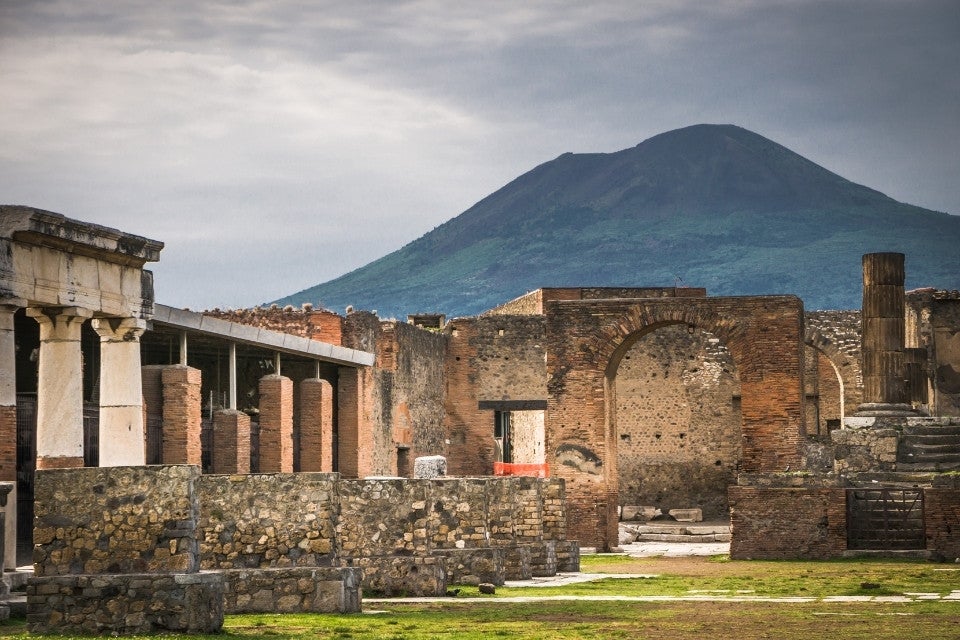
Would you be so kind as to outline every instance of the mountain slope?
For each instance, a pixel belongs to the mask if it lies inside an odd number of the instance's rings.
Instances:
[[[382,318],[435,310],[451,316],[475,314],[540,286],[705,286],[711,295],[799,294],[808,309],[860,307],[860,256],[871,251],[899,251],[907,254],[907,285],[960,288],[960,218],[897,202],[879,192],[850,182],[761,136],[733,125],[697,125],[658,135],[630,149],[608,154],[565,154],[526,173],[451,220],[395,252],[343,276],[278,300],[280,304],[318,303],[339,311],[349,304],[361,309],[377,309]]]

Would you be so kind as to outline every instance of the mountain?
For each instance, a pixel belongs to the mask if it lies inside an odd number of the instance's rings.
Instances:
[[[278,300],[280,304],[316,303],[340,311],[349,304],[359,309],[376,309],[381,317],[405,318],[408,313],[441,312],[449,316],[472,315],[542,286],[703,286],[710,295],[799,294],[807,309],[859,309],[861,294],[861,254],[892,250],[906,254],[907,287],[960,288],[960,218],[895,201],[875,190],[854,183],[753,132],[733,125],[695,125],[652,137],[637,146],[613,153],[564,154],[527,172],[456,217],[400,249],[350,273]]]

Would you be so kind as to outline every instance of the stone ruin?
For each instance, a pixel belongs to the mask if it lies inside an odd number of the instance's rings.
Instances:
[[[538,290],[474,318],[415,317],[407,324],[353,309],[344,317],[324,309],[261,309],[200,314],[155,304],[147,262],[158,258],[161,243],[25,207],[0,207],[0,423],[8,447],[0,447],[0,484],[12,489],[3,510],[5,567],[15,566],[17,505],[35,504],[35,573],[28,586],[30,624],[33,631],[213,631],[226,611],[356,611],[362,592],[442,595],[450,583],[493,583],[579,568],[579,543],[606,550],[616,547],[623,507],[648,504],[730,519],[734,558],[825,558],[856,553],[920,553],[946,559],[959,557],[960,483],[950,471],[960,468],[959,294],[926,290],[903,293],[903,256],[865,255],[863,312],[807,312],[795,296],[708,297],[702,288],[563,288]],[[85,424],[84,332],[92,325],[99,343],[99,451],[91,463]],[[33,352],[37,353],[35,457],[19,461],[14,446]],[[34,501],[25,502],[17,472],[34,479]],[[878,515],[901,514],[893,527],[872,527]]]

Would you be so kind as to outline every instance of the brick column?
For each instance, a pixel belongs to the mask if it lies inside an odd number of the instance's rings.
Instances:
[[[140,338],[146,327],[146,321],[133,318],[100,318],[92,320],[92,326],[100,337],[100,360],[99,467],[145,465],[145,438],[142,383],[142,376],[140,368]]]
[[[277,472],[289,473],[293,471],[293,384],[291,379],[275,374],[262,377],[259,384],[260,402],[259,406],[260,412],[259,471],[264,473]]]
[[[220,474],[250,474],[251,432],[251,422],[249,416],[241,411],[231,410],[221,410],[214,413],[214,431],[212,453],[212,472]]]
[[[858,407],[857,416],[908,415],[914,413],[907,401],[904,360],[905,329],[904,274],[904,255],[900,253],[872,253],[862,257],[863,276],[862,331],[863,383],[864,391],[863,403]]]
[[[300,387],[300,470],[306,472],[331,472],[333,468],[333,397],[332,385],[328,381],[318,378],[302,380]]]
[[[371,454],[373,449],[372,432],[369,415],[372,403],[367,376],[367,368],[339,367],[338,372],[338,408],[337,419],[338,450],[337,454],[338,466],[337,470],[344,478],[357,478],[369,475],[371,467]]]
[[[40,324],[40,339],[36,437],[38,470],[58,468],[83,467],[83,422],[81,328],[84,321],[92,316],[92,312],[86,309],[71,307],[47,309],[28,308],[26,313]]]
[[[201,370],[184,365],[171,365],[163,370],[161,377],[163,388],[163,445],[162,460],[163,464],[182,464],[201,465]]]
[[[18,305],[12,304],[0,304],[0,481],[13,482],[13,487],[7,498],[6,506],[2,508],[4,515],[4,545],[3,562],[0,570],[16,567],[17,497],[16,490],[17,434],[15,345],[14,318]]]

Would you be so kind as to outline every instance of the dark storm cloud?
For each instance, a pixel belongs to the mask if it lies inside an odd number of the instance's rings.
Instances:
[[[0,136],[0,200],[31,204],[167,241],[157,273],[159,295],[164,302],[198,307],[254,304],[323,281],[374,259],[429,230],[521,173],[566,151],[614,151],[663,131],[699,122],[734,123],[756,131],[857,182],[918,205],[959,214],[960,112],[960,2],[732,0],[723,2],[663,1],[453,3],[446,1],[319,3],[275,0],[227,3],[62,1],[58,2],[0,2]]]

